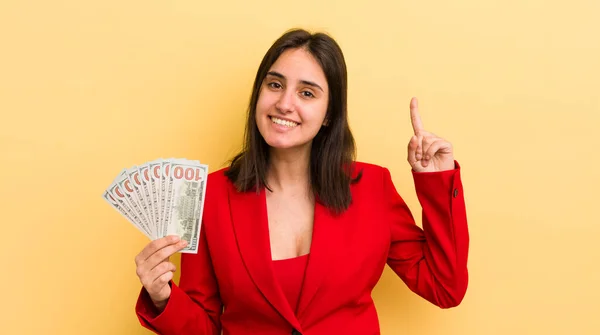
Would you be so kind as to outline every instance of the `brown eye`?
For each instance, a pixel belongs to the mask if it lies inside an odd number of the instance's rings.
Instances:
[[[308,91],[302,91],[301,93],[303,97],[311,98],[315,96],[314,95],[312,92]]]
[[[272,88],[277,89],[281,88],[281,85],[279,83],[275,82],[270,82],[272,83],[268,83],[268,86]]]

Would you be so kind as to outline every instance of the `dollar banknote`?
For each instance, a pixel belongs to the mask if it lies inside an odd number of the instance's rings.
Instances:
[[[152,235],[152,230],[150,226],[149,222],[147,218],[147,214],[144,212],[144,208],[142,200],[139,200],[134,188],[133,183],[129,177],[128,169],[124,169],[122,175],[117,179],[118,187],[115,192],[122,192],[126,201],[130,206],[137,214],[143,228],[151,237]]]
[[[145,227],[142,220],[139,215],[140,215],[135,209],[133,205],[128,198],[125,193],[121,188],[120,183],[126,176],[125,168],[122,171],[108,188],[107,190],[110,194],[128,214],[132,219],[138,229],[142,231],[146,236],[151,237],[152,235]]]
[[[182,252],[197,252],[200,223],[202,212],[202,208],[198,205],[203,203],[207,173],[207,167],[199,165],[192,161],[179,160],[173,162],[170,166],[168,180],[169,180],[168,193],[170,198],[165,209],[165,214],[163,222],[163,230],[162,235],[178,235],[189,243]]]
[[[102,195],[103,199],[129,222],[150,239],[154,240],[169,235],[177,235],[188,243],[181,253],[197,253],[203,212],[208,172],[208,166],[196,160],[169,158],[154,160],[128,168],[122,169]]]

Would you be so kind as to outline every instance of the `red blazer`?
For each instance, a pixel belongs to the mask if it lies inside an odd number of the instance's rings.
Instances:
[[[423,230],[416,225],[409,209],[397,192],[387,169],[366,163],[356,163],[357,171],[363,170],[362,179],[351,186],[352,204],[342,215],[336,216],[317,201],[315,206],[313,236],[309,258],[297,313],[292,310],[274,275],[269,242],[265,192],[237,192],[221,170],[211,173],[208,179],[198,254],[182,254],[180,285],[172,284],[172,294],[163,312],[157,315],[146,291],[142,289],[135,310],[142,325],[159,334],[218,335],[260,334],[265,335],[302,334],[306,335],[357,334],[364,335],[380,333],[377,313],[371,294],[387,263],[412,291],[441,308],[457,307],[465,295],[468,280],[467,259],[469,240],[465,206],[458,162],[454,170],[429,173],[413,173],[417,195],[423,210]]]

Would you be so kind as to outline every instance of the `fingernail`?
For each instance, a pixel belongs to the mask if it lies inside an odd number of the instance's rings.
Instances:
[[[172,236],[171,238],[171,242],[172,242],[174,243],[179,241],[180,239],[180,237],[175,235],[176,236]]]

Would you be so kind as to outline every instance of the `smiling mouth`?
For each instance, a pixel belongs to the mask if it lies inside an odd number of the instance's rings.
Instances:
[[[276,124],[280,125],[290,128],[296,127],[300,124],[292,121],[290,121],[281,119],[276,117],[270,116],[271,121]]]

